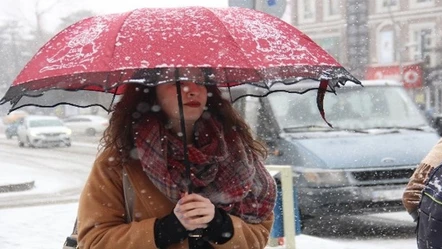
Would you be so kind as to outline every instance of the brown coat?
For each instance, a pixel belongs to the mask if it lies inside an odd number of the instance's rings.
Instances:
[[[422,191],[424,187],[424,183],[428,176],[428,175],[432,168],[436,167],[442,163],[442,139],[440,139],[437,144],[433,147],[427,155],[421,162],[416,169],[411,177],[407,186],[403,194],[402,201],[404,206],[409,213],[413,213],[417,210],[421,197]]]
[[[107,150],[100,154],[96,160],[80,197],[78,215],[79,248],[89,248],[100,249],[118,248],[135,249],[144,248],[148,249],[156,247],[154,239],[154,222],[157,217],[163,217],[171,213],[174,206],[151,182],[143,171],[139,161],[132,161],[125,166],[127,172],[135,193],[133,212],[134,221],[129,224],[125,224],[124,212],[125,213],[122,177],[122,166],[111,162],[118,155],[114,152]],[[273,215],[260,224],[247,224],[238,217],[231,215],[234,228],[234,234],[231,240],[222,245],[211,245],[215,248],[223,249],[240,248],[264,248],[267,243],[269,234],[273,221]],[[175,244],[169,248],[188,248],[186,240],[179,244]]]

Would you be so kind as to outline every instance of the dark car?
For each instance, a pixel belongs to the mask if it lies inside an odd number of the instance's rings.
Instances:
[[[442,114],[434,114],[430,120],[433,126],[441,137],[442,135]]]
[[[329,127],[320,116],[316,102],[316,91],[311,91],[301,94],[281,92],[269,94],[265,99],[248,97],[240,100],[235,104],[259,138],[267,143],[271,153],[266,162],[267,165],[292,165],[294,177],[293,182],[298,193],[300,213],[303,218],[328,215],[355,214],[404,210],[401,201],[402,194],[414,169],[438,140],[439,136],[424,117],[400,83],[392,81],[363,81],[364,87],[349,83],[337,90],[337,96],[331,93],[325,94],[324,105],[326,117],[333,127]],[[294,84],[292,90],[302,92],[312,86],[311,82]]]
[[[23,119],[20,119],[16,121],[7,125],[5,130],[5,134],[7,139],[12,139],[12,137],[16,136],[17,138],[17,128],[21,122],[19,121]]]

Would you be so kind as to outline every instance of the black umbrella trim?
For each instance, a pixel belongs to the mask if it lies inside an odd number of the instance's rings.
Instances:
[[[161,74],[158,70],[176,70],[176,68],[166,68],[162,69],[141,69],[116,72],[110,72],[101,81],[99,76],[103,77],[103,73],[95,73],[71,75],[67,78],[66,76],[61,76],[56,78],[42,79],[37,80],[10,87],[3,98],[0,101],[0,106],[8,102],[12,105],[9,112],[28,106],[48,108],[55,107],[59,105],[69,105],[81,108],[86,108],[94,106],[99,106],[110,113],[113,102],[108,106],[98,103],[92,103],[97,99],[91,99],[84,104],[77,104],[70,101],[58,101],[52,104],[45,104],[32,102],[17,105],[23,97],[36,98],[44,98],[45,94],[55,90],[61,90],[64,92],[76,92],[83,91],[112,94],[113,95],[118,94],[117,89],[122,85],[135,83],[147,86],[153,86],[160,84],[174,82],[181,80],[192,80],[185,77],[173,77],[169,79],[160,79],[156,76]],[[231,89],[238,87],[256,88],[251,92],[246,92],[237,97],[230,94],[230,100],[232,103],[244,97],[264,97],[275,92],[282,92],[302,94],[309,91],[319,89],[319,85],[303,91],[296,91],[284,89],[285,86],[289,86],[302,81],[311,80],[315,81],[328,80],[328,87],[326,91],[331,92],[335,92],[335,88],[344,85],[348,81],[361,85],[361,82],[355,78],[342,67],[317,66],[313,67],[300,67],[295,70],[301,75],[306,74],[312,75],[311,71],[319,73],[316,77],[293,77],[285,79],[280,79],[260,81],[251,81],[239,82],[226,78],[224,82],[218,82],[212,76],[214,71],[221,69],[202,68],[205,77],[203,83],[209,85],[219,85],[221,89],[226,89],[230,93]],[[104,83],[88,83],[74,89],[69,89],[69,82],[78,82],[91,76],[100,80],[96,81]],[[241,70],[249,70],[245,69],[225,68],[223,73],[227,75],[231,72],[237,70],[239,74]],[[262,69],[267,72],[286,70],[279,68]],[[38,89],[41,85],[48,85],[40,90],[32,90],[32,88]],[[124,81],[124,76],[128,74],[132,75]],[[55,87],[53,82],[57,82]],[[117,83],[110,83],[113,81]]]

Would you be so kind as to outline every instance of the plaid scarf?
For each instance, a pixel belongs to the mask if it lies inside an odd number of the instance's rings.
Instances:
[[[215,206],[223,209],[229,213],[239,217],[249,223],[260,223],[270,215],[273,210],[276,196],[275,181],[258,158],[242,140],[237,132],[233,130],[225,135],[221,124],[213,118],[198,120],[195,125],[195,145],[188,145],[188,155],[191,166],[191,179],[195,192],[209,199]],[[175,204],[181,198],[181,194],[187,191],[187,182],[185,170],[182,139],[173,134],[170,129],[166,129],[155,117],[149,117],[134,127],[137,150],[143,169],[154,185]]]

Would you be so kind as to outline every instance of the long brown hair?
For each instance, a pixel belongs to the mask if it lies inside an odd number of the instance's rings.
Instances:
[[[112,115],[108,127],[105,131],[100,143],[104,149],[111,148],[115,149],[120,152],[121,157],[115,158],[123,162],[130,158],[131,151],[135,148],[133,136],[133,126],[146,115],[152,111],[151,108],[156,104],[156,88],[134,83],[119,87],[125,87],[124,93],[120,101],[114,106]],[[251,148],[252,152],[264,158],[267,156],[267,151],[265,146],[261,143],[253,138],[250,127],[233,107],[229,101],[223,98],[220,90],[213,85],[206,86],[208,93],[211,93],[207,100],[207,112],[216,117],[223,124],[223,128],[226,133],[234,129],[238,131],[244,142]],[[155,113],[160,116],[160,120],[166,123],[166,115],[160,111]]]

